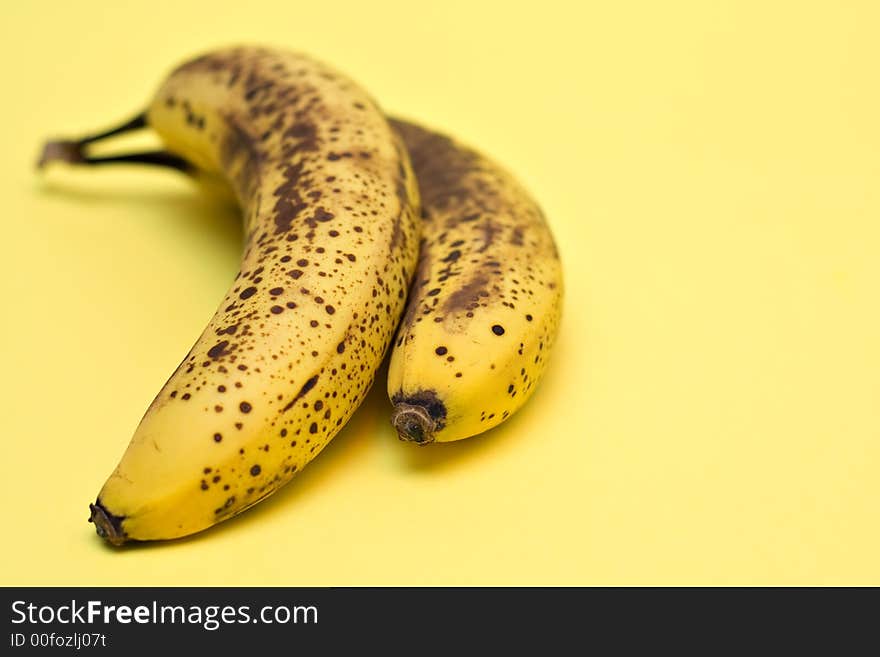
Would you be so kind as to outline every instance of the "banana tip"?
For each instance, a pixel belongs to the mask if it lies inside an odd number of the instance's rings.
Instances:
[[[117,516],[108,511],[98,499],[95,503],[89,505],[91,513],[89,522],[95,523],[97,534],[101,537],[114,546],[119,546],[127,542],[127,535],[122,529],[123,516]]]
[[[397,403],[394,408],[391,419],[392,424],[397,431],[401,441],[412,442],[420,445],[424,445],[434,442],[435,423],[426,409],[420,406],[403,403]]]

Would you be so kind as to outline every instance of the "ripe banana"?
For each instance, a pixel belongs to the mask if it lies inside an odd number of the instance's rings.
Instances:
[[[115,545],[130,540],[167,539],[191,534],[239,513],[284,485],[320,452],[363,400],[392,337],[416,263],[418,242],[418,194],[407,153],[372,99],[347,77],[302,55],[254,48],[238,48],[209,53],[177,68],[158,90],[144,117],[113,131],[75,142],[48,143],[43,159],[96,164],[121,160],[158,163],[228,180],[242,207],[245,224],[245,243],[239,271],[214,317],[145,413],[124,455],[90,509],[99,534]],[[81,151],[86,142],[146,124],[159,133],[169,152],[92,159]]]
[[[554,240],[538,206],[511,175],[480,154],[448,138],[403,121],[391,121],[407,145],[421,193],[423,225],[418,268],[391,356],[388,377],[388,393],[394,406],[392,421],[401,439],[421,444],[458,440],[478,434],[501,423],[523,405],[541,377],[556,336],[561,310],[563,289],[561,267]]]

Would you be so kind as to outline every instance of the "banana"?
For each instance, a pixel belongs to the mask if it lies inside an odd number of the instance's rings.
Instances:
[[[423,225],[418,268],[390,358],[387,390],[393,405],[392,422],[402,440],[423,444],[458,440],[484,432],[504,421],[527,401],[542,375],[556,337],[562,305],[563,284],[561,266],[554,240],[539,208],[512,176],[482,155],[445,137],[404,121],[394,120],[392,124],[402,137],[409,152],[421,193]]]
[[[131,161],[163,164],[230,183],[243,210],[246,240],[238,274],[203,333],[148,408],[122,458],[89,509],[99,535],[116,545],[132,540],[170,539],[192,534],[236,515],[281,487],[313,459],[345,423],[364,398],[391,340],[416,263],[418,244],[418,193],[407,152],[372,99],[346,76],[302,55],[256,48],[237,48],[213,52],[181,65],[161,85],[144,116],[117,130],[74,142],[52,142],[46,145],[42,165],[55,160],[91,164]],[[154,129],[167,147],[167,152],[102,158],[88,157],[82,147],[98,138],[146,125]]]

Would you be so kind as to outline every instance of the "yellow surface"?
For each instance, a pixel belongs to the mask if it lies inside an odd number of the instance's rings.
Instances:
[[[3,538],[1,584],[288,584],[880,584],[880,183],[879,11],[875,2],[487,3],[468,1],[435,3],[339,2],[219,3],[9,3],[2,27],[4,243],[0,332]],[[40,181],[31,168],[44,136],[103,128],[139,109],[171,65],[201,49],[241,40],[291,46],[323,58],[363,82],[387,109],[449,131],[505,162],[535,194],[552,222],[566,267],[567,293],[562,333],[546,378],[529,405],[499,429],[464,443],[420,449],[398,443],[390,430],[382,385],[324,453],[295,482],[244,515],[190,540],[118,551],[104,546],[86,522],[87,507],[114,466],[144,409],[209,318],[236,269],[240,240],[235,216],[200,196],[173,173],[128,168],[102,172],[56,169]]]

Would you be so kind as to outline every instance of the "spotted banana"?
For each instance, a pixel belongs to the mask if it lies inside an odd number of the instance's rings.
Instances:
[[[134,161],[173,166],[199,177],[225,180],[233,189],[244,214],[245,240],[239,271],[211,321],[147,410],[121,460],[90,507],[99,534],[112,543],[180,537],[197,532],[241,512],[284,485],[322,450],[362,401],[392,338],[415,266],[418,245],[417,190],[406,151],[373,100],[349,78],[303,55],[256,48],[236,48],[213,52],[183,64],[169,75],[142,116],[118,129],[76,141],[58,141],[47,143],[42,164],[60,160],[82,164]],[[163,139],[166,151],[116,157],[89,157],[86,146],[93,141],[147,125]]]
[[[392,121],[408,148],[421,193],[423,225],[418,267],[404,317],[397,334],[389,365],[388,392],[393,404],[392,422],[402,440],[423,444],[458,440],[478,434],[503,422],[527,401],[543,373],[559,326],[563,292],[562,269],[552,234],[537,204],[509,173],[476,151],[449,138],[404,121]]]

